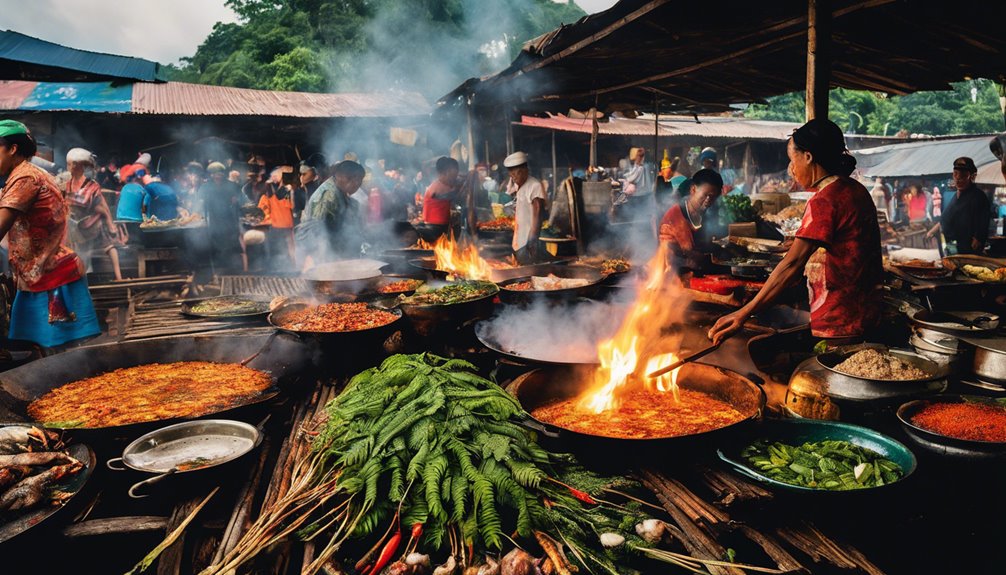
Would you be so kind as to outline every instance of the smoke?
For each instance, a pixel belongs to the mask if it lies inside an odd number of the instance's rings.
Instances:
[[[540,302],[529,307],[507,306],[501,314],[479,326],[479,335],[498,345],[500,349],[526,358],[544,361],[582,363],[594,363],[598,361],[597,346],[599,342],[612,337],[627,309],[627,304],[586,301],[562,306]]]

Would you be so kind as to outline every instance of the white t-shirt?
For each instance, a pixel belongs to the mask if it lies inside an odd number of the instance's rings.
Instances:
[[[529,176],[526,182],[518,188],[512,180],[508,183],[507,194],[516,195],[515,218],[515,228],[512,243],[512,249],[516,251],[522,248],[527,244],[531,229],[533,212],[531,203],[535,199],[540,199],[547,202],[547,197],[539,180]]]

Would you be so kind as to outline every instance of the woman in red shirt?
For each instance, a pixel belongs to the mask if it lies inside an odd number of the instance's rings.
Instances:
[[[810,292],[812,333],[817,337],[844,343],[862,339],[866,331],[878,323],[881,303],[882,257],[876,207],[865,187],[849,177],[855,167],[855,160],[845,148],[843,133],[837,125],[825,119],[814,119],[795,131],[788,142],[789,172],[801,186],[813,193],[792,247],[770,276],[762,290],[744,308],[720,318],[708,334],[712,341],[719,342],[740,329],[751,315],[767,307],[787,288],[806,276]]]
[[[436,161],[437,179],[426,190],[423,201],[423,222],[430,225],[443,227],[445,233],[450,223],[450,203],[456,192],[459,172],[459,165],[457,161],[448,157],[441,157]]]
[[[702,169],[694,174],[688,196],[670,207],[661,220],[659,230],[659,242],[665,246],[675,268],[679,270],[683,268],[700,269],[705,256],[696,250],[696,242],[695,233],[701,229],[704,215],[722,194],[723,188],[722,177],[712,169]]]
[[[0,238],[8,235],[10,250],[9,258],[17,285],[17,292],[12,306],[9,338],[33,341],[45,347],[54,347],[99,334],[100,328],[88,289],[82,260],[64,244],[69,210],[62,194],[51,177],[29,161],[36,152],[36,145],[24,124],[11,120],[0,120],[0,176],[7,178],[0,195]]]

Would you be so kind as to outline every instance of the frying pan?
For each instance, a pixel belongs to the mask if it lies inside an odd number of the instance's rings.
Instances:
[[[500,282],[500,301],[507,304],[527,304],[542,301],[555,301],[570,300],[582,297],[592,297],[597,293],[601,283],[605,278],[597,269],[588,266],[578,265],[551,265],[546,274],[533,274],[540,277],[554,275],[561,278],[586,279],[589,283],[583,286],[553,290],[531,291],[522,291],[510,289],[510,285],[522,282],[531,281],[532,276],[519,277]]]
[[[315,306],[321,302],[290,301],[273,310],[268,317],[268,321],[277,331],[295,336],[306,341],[314,341],[323,346],[337,346],[361,347],[372,344],[379,345],[400,327],[400,321],[403,313],[399,310],[378,308],[372,305],[367,305],[370,309],[383,311],[397,315],[396,319],[386,325],[359,330],[340,332],[323,332],[291,329],[283,325],[287,316],[291,313]]]
[[[374,288],[382,275],[380,269],[388,263],[375,260],[359,259],[355,260],[345,260],[320,264],[302,273],[303,278],[313,293],[328,295],[333,294],[355,294]]]
[[[702,363],[688,363],[680,369],[677,382],[681,388],[704,392],[731,405],[744,415],[744,419],[728,426],[698,434],[645,439],[613,438],[574,431],[540,421],[530,415],[524,422],[525,426],[542,434],[549,440],[544,442],[544,446],[557,450],[567,449],[575,453],[614,459],[649,457],[664,453],[668,450],[710,445],[714,441],[739,430],[759,417],[765,405],[766,397],[762,389],[750,380],[733,371]],[[509,388],[529,415],[538,408],[562,400],[579,396],[592,386],[595,365],[580,364],[565,366],[547,367],[532,371],[518,378]]]
[[[222,320],[243,321],[266,316],[269,312],[268,305],[272,298],[267,296],[253,295],[229,295],[184,302],[181,307],[181,313],[186,316]],[[225,314],[201,312],[192,310],[195,306],[203,302],[221,300],[235,300],[237,299],[246,300],[263,303],[264,305],[262,311],[246,312],[234,314]]]
[[[200,418],[227,413],[234,417],[247,408],[267,401],[279,394],[280,390],[311,364],[311,350],[298,341],[280,338],[265,346],[271,336],[198,335],[76,348],[62,353],[44,358],[0,374],[0,402],[11,418],[24,422],[32,421],[27,412],[28,404],[48,392],[78,380],[121,368],[157,363],[168,363],[182,361],[210,361],[224,363],[239,363],[258,350],[262,352],[246,365],[270,373],[275,385],[261,394],[214,413],[202,414]],[[87,436],[97,439],[140,435],[159,425],[192,418],[186,417],[100,428],[72,428],[71,433],[74,437]]]
[[[123,451],[121,457],[111,459],[106,462],[107,467],[114,471],[124,471],[128,468],[138,471],[157,475],[136,483],[127,491],[130,497],[136,499],[147,497],[140,490],[174,475],[215,468],[240,458],[253,450],[261,443],[262,435],[256,427],[244,422],[218,419],[180,422],[148,433],[130,443]]]

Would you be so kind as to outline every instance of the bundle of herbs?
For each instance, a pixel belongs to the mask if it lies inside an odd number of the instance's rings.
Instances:
[[[276,537],[261,538],[261,533],[290,535],[292,525],[301,539],[323,541],[304,573],[317,573],[351,538],[361,540],[360,549],[371,548],[356,558],[354,573],[427,573],[430,555],[447,560],[433,573],[454,573],[459,567],[483,564],[489,574],[503,548],[516,547],[497,565],[504,574],[516,562],[531,560],[517,542],[539,545],[554,572],[623,573],[629,555],[676,563],[678,559],[649,553],[660,539],[637,534],[648,516],[643,501],[628,494],[640,487],[628,479],[602,477],[577,465],[572,458],[551,455],[538,447],[533,434],[514,421],[525,414],[517,401],[494,383],[478,376],[470,362],[424,354],[394,356],[354,377],[343,392],[326,406],[327,419],[316,430],[306,466],[315,478],[298,484],[304,470],[294,477],[298,492],[290,492],[274,507],[263,511],[266,526],[257,521],[250,531],[259,538],[238,545],[244,555],[228,557],[205,573],[231,572],[254,556],[248,549],[264,550]]]

